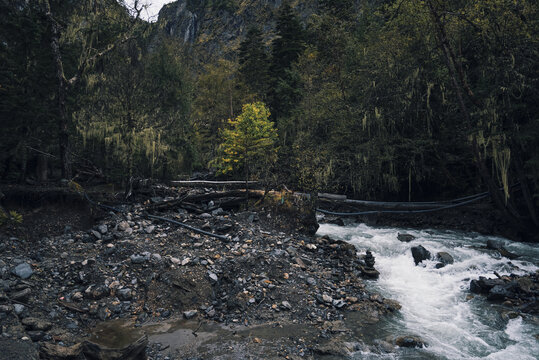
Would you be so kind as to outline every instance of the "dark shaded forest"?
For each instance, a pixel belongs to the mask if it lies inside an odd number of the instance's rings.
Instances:
[[[138,18],[142,9],[111,0],[57,1],[0,0],[0,177],[3,182],[39,183],[63,178],[77,182],[127,182],[131,177],[173,179],[201,170],[222,178],[261,180],[270,187],[283,186],[309,192],[335,192],[365,199],[404,201],[440,200],[489,190],[495,206],[524,233],[535,233],[539,224],[539,4],[531,0],[451,1],[387,1],[315,0],[314,11],[306,18],[298,15],[298,2],[285,2],[275,11],[275,30],[249,25],[233,56],[201,57],[191,46],[162,32],[163,22],[148,23]],[[249,1],[187,1],[187,6],[194,11],[235,12]],[[247,128],[239,129],[245,119],[254,119]]]

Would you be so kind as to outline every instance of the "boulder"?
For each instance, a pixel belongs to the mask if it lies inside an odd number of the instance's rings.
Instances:
[[[487,241],[487,249],[496,250],[503,248],[503,241],[499,240],[490,239],[488,240]]]
[[[501,279],[488,279],[484,277],[479,277],[479,279],[477,280],[471,280],[470,285],[470,290],[472,293],[483,294],[488,294],[493,287],[499,285],[504,285],[505,282]]]
[[[427,260],[431,258],[431,253],[422,246],[418,245],[411,248],[412,255],[414,259],[414,261],[416,265],[420,263],[424,260]]]
[[[415,239],[416,237],[410,234],[402,233],[398,233],[397,238],[399,241],[404,242],[409,242]]]
[[[504,284],[496,285],[489,290],[487,297],[487,299],[493,301],[501,301],[507,298],[513,298],[517,297],[516,291],[518,290],[518,284],[514,281]]]
[[[409,336],[404,336],[398,337],[395,341],[396,345],[400,347],[417,348],[421,348],[425,346],[425,344],[422,339],[416,336],[411,336],[407,335]]]
[[[439,262],[440,263],[436,264],[436,268],[441,268],[447,265],[455,263],[453,258],[449,253],[445,252],[439,252],[436,254],[436,258]]]

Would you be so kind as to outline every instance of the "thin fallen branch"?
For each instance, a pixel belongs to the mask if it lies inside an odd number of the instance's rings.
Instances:
[[[194,227],[174,220],[158,216],[150,215],[146,215],[147,219],[148,218],[165,221],[170,223],[175,224],[188,229],[194,232],[198,233],[212,237],[225,241],[229,239],[225,236],[211,233]]]

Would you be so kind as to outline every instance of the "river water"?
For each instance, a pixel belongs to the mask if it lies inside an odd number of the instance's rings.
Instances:
[[[385,297],[396,300],[403,306],[399,314],[383,320],[377,324],[376,331],[371,334],[372,340],[399,335],[415,335],[421,337],[429,346],[422,349],[399,349],[396,353],[383,355],[366,352],[356,353],[357,359],[487,359],[514,360],[539,358],[539,324],[532,317],[508,319],[502,307],[488,302],[480,295],[468,299],[470,280],[483,276],[494,279],[493,271],[503,275],[512,273],[521,274],[537,271],[539,263],[539,245],[512,242],[506,239],[453,231],[427,230],[423,231],[391,228],[376,228],[361,224],[342,226],[323,224],[317,232],[321,235],[326,235],[353,243],[362,254],[369,248],[373,253],[380,276],[378,281],[368,281],[368,287],[379,292]],[[440,269],[435,268],[436,261],[427,261],[415,267],[410,248],[417,245],[422,245],[433,254],[443,251],[453,255],[455,262]],[[488,239],[496,239],[504,242],[506,249],[521,256],[516,260],[501,258],[496,252],[477,249],[473,247],[485,246]],[[415,235],[416,239],[408,243],[397,240],[398,232]]]

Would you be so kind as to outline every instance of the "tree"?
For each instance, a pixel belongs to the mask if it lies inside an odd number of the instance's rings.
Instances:
[[[288,116],[301,97],[299,78],[298,74],[292,69],[292,65],[298,58],[305,47],[304,34],[304,29],[298,17],[288,2],[284,2],[281,7],[277,21],[277,37],[273,40],[272,47],[272,57],[270,70],[271,80],[271,90],[269,95],[271,103],[271,109],[275,119]]]
[[[211,160],[217,156],[218,148],[221,142],[221,130],[226,126],[226,119],[233,118],[241,111],[242,104],[253,102],[255,99],[249,92],[246,85],[241,81],[237,75],[237,64],[233,62],[222,59],[217,62],[208,64],[203,68],[197,79],[195,86],[196,99],[194,98],[192,116],[196,133],[197,149],[198,147],[202,167],[206,168]]]
[[[246,185],[249,180],[251,175],[256,174],[258,175],[264,170],[266,177],[271,166],[276,160],[277,149],[276,145],[277,137],[277,132],[273,124],[269,119],[270,113],[267,107],[261,102],[243,105],[242,113],[234,120],[229,120],[230,128],[224,129],[222,134],[223,142],[220,147],[221,155],[213,161],[221,174],[236,172],[243,170],[245,177]]]
[[[264,100],[266,96],[269,86],[269,58],[266,52],[261,31],[258,27],[251,27],[248,31],[245,40],[241,42],[239,52],[239,71],[245,84],[249,86],[252,92],[256,93],[260,99]]]
[[[87,156],[106,169],[111,178],[118,180],[128,180],[132,176],[155,176],[160,174],[163,178],[169,177],[172,172],[188,172],[192,169],[195,153],[192,138],[192,127],[189,121],[189,114],[191,99],[191,83],[182,53],[182,48],[176,43],[167,39],[159,39],[150,50],[146,39],[132,39],[120,45],[101,60],[104,69],[99,72],[90,72],[84,78],[86,93],[81,98],[80,109],[74,113],[74,119],[83,141],[82,147],[87,151]]]
[[[2,130],[0,134],[0,177],[11,180],[24,180],[30,173],[32,162],[38,162],[46,170],[47,160],[53,157],[42,154],[51,153],[56,140],[54,128],[54,114],[51,110],[54,106],[51,100],[54,95],[54,75],[50,71],[52,67],[47,24],[46,19],[43,19],[40,6],[34,2],[0,1],[0,122]],[[46,172],[37,175],[38,180],[46,180]]]
[[[56,94],[59,150],[62,167],[62,177],[71,179],[72,173],[71,165],[70,134],[70,128],[72,124],[71,113],[68,107],[68,97],[75,92],[74,90],[87,70],[92,68],[100,58],[112,51],[115,47],[134,37],[135,30],[140,28],[138,19],[143,6],[137,8],[138,1],[135,2],[135,18],[130,18],[128,10],[117,2],[112,0],[90,1],[83,1],[77,2],[76,6],[71,3],[67,4],[63,2],[58,3],[48,0],[43,0],[43,12],[48,21],[50,30],[50,45],[57,83]],[[78,52],[77,66],[67,62],[64,49]],[[71,70],[71,76],[66,76],[67,70]],[[59,22],[65,22],[67,26],[61,26]]]

